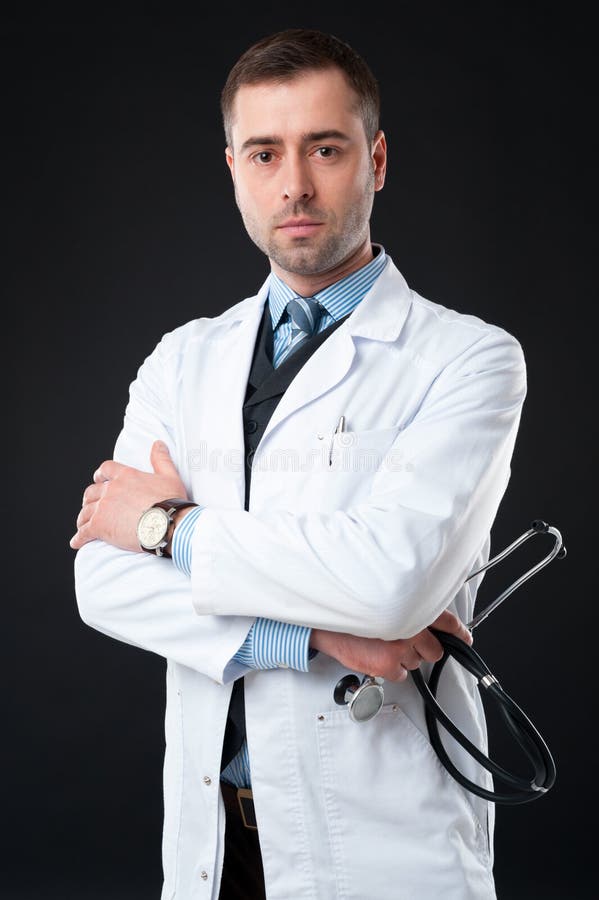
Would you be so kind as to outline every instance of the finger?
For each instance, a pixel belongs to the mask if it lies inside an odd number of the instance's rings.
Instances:
[[[401,665],[408,670],[413,670],[418,668],[422,661],[421,655],[416,651],[414,647],[409,647],[403,651],[401,659]]]
[[[449,610],[445,610],[432,624],[433,627],[454,635],[469,645],[473,642],[471,633],[457,616]]]
[[[87,543],[95,539],[95,538],[88,525],[84,525],[78,529],[75,535],[70,539],[69,544],[72,549],[78,550]]]
[[[167,475],[176,475],[178,478],[178,472],[173,462],[167,445],[162,440],[157,440],[152,444],[150,455],[150,460],[155,473]]]
[[[431,662],[436,662],[442,658],[444,652],[443,647],[438,639],[428,628],[417,634],[414,640],[414,647],[424,661]]]
[[[103,495],[105,490],[104,483],[98,484],[95,483],[88,486],[83,493],[82,502],[82,507],[88,503],[96,503]]]
[[[76,525],[78,529],[90,521],[93,514],[97,506],[97,502],[92,504],[85,504],[80,511],[76,521]]]
[[[93,480],[96,483],[101,483],[115,478],[119,473],[121,471],[126,468],[124,465],[113,460],[107,460],[100,465],[94,473]]]
[[[408,675],[408,670],[403,664],[399,664],[393,671],[387,672],[382,675],[386,680],[394,682],[402,682],[406,680]]]

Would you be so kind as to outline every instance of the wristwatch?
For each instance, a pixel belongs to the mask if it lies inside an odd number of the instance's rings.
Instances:
[[[174,522],[173,515],[177,510],[198,505],[192,501],[186,499],[176,498],[157,502],[142,513],[137,525],[137,536],[142,549],[158,556],[171,556],[163,551],[172,537],[171,527]]]

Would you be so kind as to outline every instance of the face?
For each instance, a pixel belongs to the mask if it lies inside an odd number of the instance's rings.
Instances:
[[[322,71],[310,71],[284,83],[267,82],[240,87],[235,99],[231,132],[233,146],[226,149],[226,157],[234,181],[236,201],[250,238],[269,257],[274,271],[283,278],[290,273],[300,276],[320,276],[344,267],[369,241],[369,222],[375,191],[383,187],[386,161],[386,147],[383,132],[378,132],[372,145],[367,141],[357,103],[357,96],[339,69],[332,68]]]

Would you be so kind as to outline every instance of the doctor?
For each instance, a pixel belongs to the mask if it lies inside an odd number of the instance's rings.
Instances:
[[[74,538],[77,601],[83,621],[110,636],[161,655],[167,660],[163,900],[225,900],[229,898],[386,900],[493,899],[493,806],[466,792],[442,768],[428,741],[422,703],[407,671],[440,658],[440,646],[428,628],[431,624],[471,640],[462,622],[471,619],[478,584],[464,579],[489,556],[489,533],[507,485],[526,387],[525,363],[519,342],[502,328],[422,297],[409,287],[382,245],[371,241],[369,222],[375,193],[384,186],[387,157],[376,81],[362,57],[335,36],[296,28],[267,37],[248,49],[233,67],[222,94],[227,161],[246,232],[270,262],[270,274],[258,292],[214,317],[201,317],[165,335],[138,370],[112,460],[102,461],[85,491]],[[484,714],[475,682],[464,670],[449,665],[439,697],[451,718],[483,748],[487,745]],[[348,670],[387,678],[383,711],[360,726],[333,702],[333,687]],[[450,748],[463,773],[490,786],[470,756]],[[214,265],[213,235],[208,237],[203,266]]]

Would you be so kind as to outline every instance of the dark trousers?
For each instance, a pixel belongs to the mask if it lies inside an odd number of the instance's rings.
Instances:
[[[262,862],[258,835],[258,831],[246,828],[243,822],[235,788],[221,781],[221,787],[226,813],[225,844],[224,866],[219,896],[219,900],[266,900]]]

